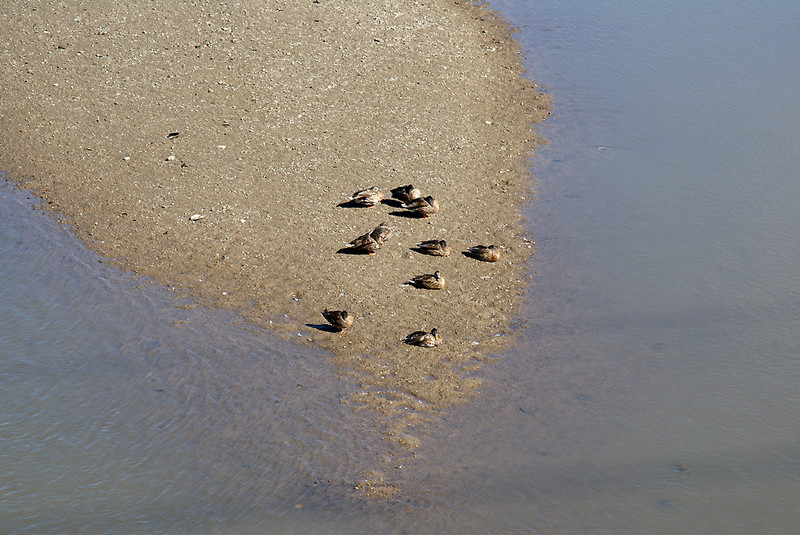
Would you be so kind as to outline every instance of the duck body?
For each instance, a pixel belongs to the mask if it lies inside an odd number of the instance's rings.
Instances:
[[[431,196],[422,197],[403,204],[401,207],[405,209],[410,210],[426,218],[430,215],[439,211],[440,207],[439,201]]]
[[[421,191],[417,188],[416,188],[411,184],[394,188],[390,192],[392,197],[399,200],[404,203],[410,202],[421,197]]]
[[[437,290],[443,289],[445,285],[445,279],[438,270],[435,273],[416,276],[404,284],[412,285],[418,288]]]
[[[418,243],[415,248],[419,252],[429,255],[436,256],[449,256],[453,249],[447,244],[445,240],[430,240]]]
[[[373,207],[383,199],[383,193],[375,185],[374,187],[358,191],[346,200],[360,206]]]
[[[347,249],[354,252],[359,252],[366,253],[373,256],[382,246],[382,243],[378,241],[373,237],[372,232],[360,236],[347,244]]]
[[[354,319],[355,318],[346,311],[331,310],[325,309],[322,313],[323,317],[335,328],[340,332],[353,325]]]
[[[371,231],[369,235],[377,242],[382,246],[385,242],[391,235],[393,233],[393,229],[387,226],[386,223],[382,223]]]
[[[468,250],[470,256],[479,260],[489,262],[497,262],[500,258],[500,248],[496,245],[487,246],[479,245],[477,246],[469,247]]]
[[[430,333],[423,331],[416,331],[406,336],[403,340],[406,344],[429,348],[440,346],[441,341],[437,329],[433,328]]]

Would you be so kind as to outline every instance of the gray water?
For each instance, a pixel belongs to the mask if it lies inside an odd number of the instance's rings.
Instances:
[[[321,509],[311,520],[298,512],[329,505],[315,498],[330,481],[355,480],[359,467],[375,446],[357,432],[370,423],[338,402],[352,386],[339,379],[320,352],[270,339],[229,313],[194,307],[172,291],[117,269],[88,250],[50,215],[35,210],[29,195],[0,182],[0,389],[2,396],[0,426],[0,533],[108,533],[213,532],[267,525],[300,533],[322,520],[331,521]]]
[[[336,491],[312,482],[348,480],[378,447],[358,432],[372,422],[338,403],[348,388],[318,353],[273,340],[226,313],[181,307],[173,292],[121,272],[87,251],[51,218],[31,209],[25,194],[0,186],[0,390],[0,532],[53,533],[312,533],[664,533],[796,533],[800,520],[800,328],[800,209],[800,102],[800,7],[792,2],[558,2],[554,0],[496,0],[491,3],[518,26],[530,73],[553,97],[555,113],[542,132],[551,141],[532,161],[538,195],[525,212],[537,247],[525,311],[518,319],[520,342],[480,372],[490,385],[477,401],[448,412],[431,430],[408,472],[408,503],[361,507],[336,500]]]
[[[519,25],[530,71],[552,95],[556,111],[544,133],[551,141],[532,162],[539,193],[527,213],[537,245],[525,330],[526,345],[503,362],[532,359],[527,376],[510,369],[505,377],[513,394],[498,399],[496,411],[511,406],[523,412],[508,427],[487,429],[485,437],[509,435],[509,459],[486,461],[486,472],[504,473],[510,491],[491,489],[499,504],[512,503],[508,532],[587,533],[796,533],[800,524],[800,244],[800,105],[794,89],[800,81],[800,5],[793,2],[564,2],[507,0],[492,3]],[[493,449],[474,450],[479,458]]]

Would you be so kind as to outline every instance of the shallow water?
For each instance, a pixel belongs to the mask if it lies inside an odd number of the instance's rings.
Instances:
[[[204,531],[263,522],[277,528],[305,529],[298,505],[311,509],[328,503],[314,496],[337,493],[324,482],[353,480],[373,445],[358,432],[369,421],[339,403],[349,387],[318,352],[269,339],[228,313],[192,307],[190,302],[174,298],[173,292],[114,268],[86,249],[48,214],[35,211],[25,193],[0,184],[0,339],[0,386],[3,396],[0,424],[0,532],[68,533]]]
[[[800,76],[799,7],[794,3],[667,2],[648,6],[619,2],[496,1],[492,4],[524,29],[518,35],[528,53],[527,67],[553,96],[555,113],[544,133],[551,141],[532,162],[539,194],[527,213],[537,246],[522,342],[488,373],[501,387],[486,397],[483,435],[463,441],[464,456],[481,460],[471,473],[493,475],[485,481],[486,512],[508,524],[496,532],[577,533],[795,533],[800,520],[800,394],[800,279],[797,268],[800,257],[800,182],[796,178],[800,155],[800,105],[792,94]],[[464,428],[476,428],[471,406],[462,416]]]
[[[537,246],[526,309],[519,322],[520,343],[480,371],[489,385],[482,398],[443,415],[403,474],[409,502],[368,507],[343,501],[323,482],[353,480],[378,447],[359,431],[372,422],[338,403],[348,388],[318,353],[271,339],[222,312],[177,307],[172,292],[120,272],[87,251],[50,218],[31,209],[25,194],[0,186],[0,386],[3,392],[0,426],[0,531],[100,533],[111,532],[328,533],[361,532],[418,533],[793,533],[800,522],[800,394],[800,343],[799,212],[800,105],[794,95],[800,77],[799,8],[792,3],[667,2],[651,6],[617,2],[498,0],[491,3],[518,25],[530,72],[553,96],[556,111],[543,132],[551,141],[532,161],[538,193],[526,213]]]

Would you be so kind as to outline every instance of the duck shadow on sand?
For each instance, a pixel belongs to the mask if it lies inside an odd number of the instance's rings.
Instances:
[[[403,203],[400,201],[396,199],[383,199],[380,204],[386,205],[390,207],[397,208],[401,208]]]
[[[340,208],[373,208],[370,206],[365,206],[362,204],[360,204],[353,200],[349,200],[338,204],[336,206]]]
[[[337,254],[358,255],[368,255],[368,252],[361,249],[354,248],[350,247],[344,247],[336,251]]]
[[[321,331],[325,332],[336,333],[340,332],[339,330],[328,324],[318,324],[306,323],[305,326]]]
[[[389,212],[389,215],[393,216],[406,218],[413,219],[421,219],[425,217],[423,215],[413,211],[401,210],[403,211],[395,211]]]

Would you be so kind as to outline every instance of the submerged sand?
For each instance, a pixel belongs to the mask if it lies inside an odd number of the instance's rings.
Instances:
[[[11,1],[0,8],[0,167],[12,179],[40,194],[91,248],[126,268],[195,297],[204,305],[230,308],[284,336],[328,348],[343,374],[355,374],[361,386],[342,402],[375,410],[376,431],[409,448],[419,443],[413,427],[443,408],[473,396],[481,384],[476,370],[509,341],[509,323],[525,289],[524,273],[534,245],[522,225],[520,209],[532,187],[525,162],[539,138],[530,127],[549,115],[549,101],[523,74],[517,47],[506,24],[470,2],[378,0],[245,0],[233,4],[201,1],[103,2]],[[371,209],[339,206],[356,190],[377,185],[383,192],[410,182],[441,201],[441,211],[428,219],[410,217],[390,202]],[[376,256],[339,254],[344,244],[383,222],[395,231]],[[354,327],[340,334],[328,331],[320,314],[324,308],[345,309],[356,317]],[[448,281],[444,291],[421,290],[401,284],[410,277],[440,269]],[[409,332],[437,327],[443,344],[431,350],[399,342]],[[502,245],[502,261],[484,264],[461,253],[477,243]],[[444,238],[455,250],[446,258],[424,256],[410,249],[416,242]]]

